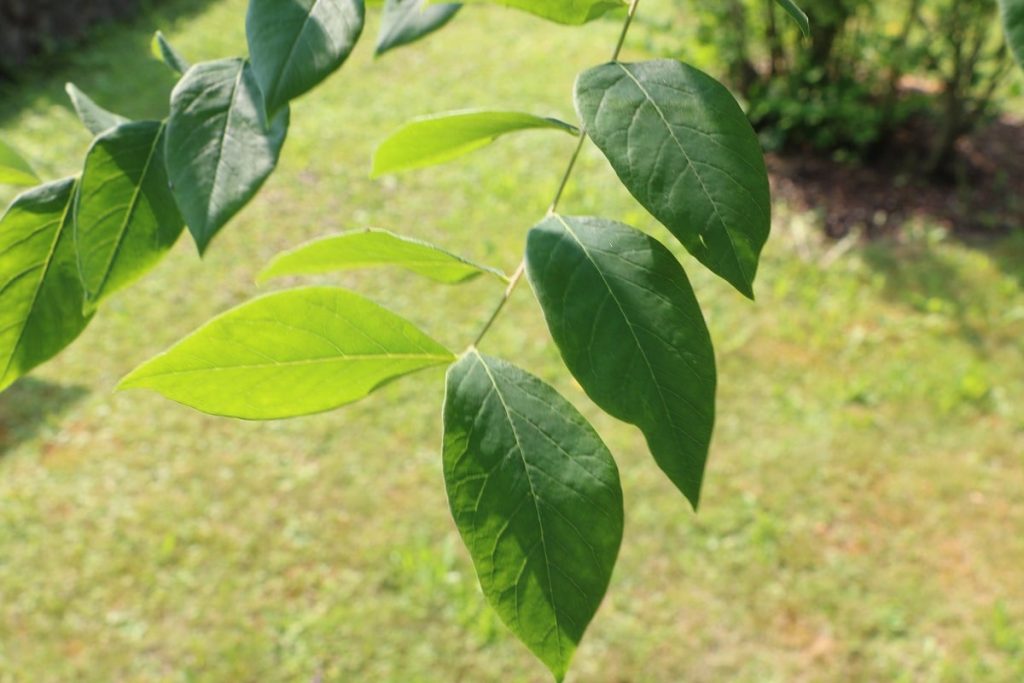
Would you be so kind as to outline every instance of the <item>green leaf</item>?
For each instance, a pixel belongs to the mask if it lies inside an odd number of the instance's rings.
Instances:
[[[156,31],[151,42],[151,51],[154,57],[164,63],[172,70],[180,75],[184,74],[190,66],[189,62],[169,43],[161,31]]]
[[[462,5],[450,3],[431,5],[425,0],[386,0],[379,36],[374,54],[380,55],[392,49],[409,44],[420,39],[444,26],[460,9]]]
[[[161,355],[145,363],[122,380],[120,388],[151,388],[171,399],[207,413],[247,419],[277,419],[322,412],[359,400],[389,381],[424,368],[451,363],[455,356],[406,320],[347,290],[327,287],[308,287],[274,293],[251,301],[217,317]]]
[[[1000,0],[1001,14],[1007,40],[1011,50],[1020,65],[1024,68],[1024,0]]]
[[[183,222],[170,191],[164,161],[163,145],[164,123],[145,121],[122,124],[97,138],[87,154],[75,206],[75,244],[87,305],[93,307],[102,299],[135,280],[156,263],[176,241],[183,228]]]
[[[247,63],[240,59],[228,59],[194,65],[178,83],[171,95],[171,113],[167,124],[165,151],[168,174],[178,206],[202,254],[219,230],[250,201],[276,166],[288,130],[289,114],[285,108],[267,125],[259,88]]]
[[[335,271],[393,265],[442,283],[453,284],[464,282],[488,271],[504,280],[505,276],[497,270],[478,265],[427,243],[397,235],[383,230],[369,229],[344,233],[312,241],[276,256],[258,277],[261,282],[284,276],[321,274]]]
[[[127,122],[127,118],[113,113],[99,106],[72,83],[67,83],[65,89],[71,101],[76,114],[85,127],[94,135],[98,135],[110,129]]]
[[[506,625],[542,660],[560,682],[564,676],[574,652],[606,591],[622,539],[623,503],[617,467],[599,436],[569,402],[541,380],[502,360],[481,355],[473,348],[449,370],[444,408],[443,466],[448,498],[457,527],[472,556],[484,595]]]
[[[792,0],[776,0],[781,7],[788,13],[797,24],[805,37],[810,36],[810,23],[807,14]]]
[[[250,56],[257,81],[265,96],[267,111],[274,113],[293,99],[309,91],[342,65],[352,51],[363,29],[365,10],[363,0],[250,0],[246,23]]]
[[[412,120],[393,133],[378,146],[373,162],[372,177],[444,163],[486,146],[501,136],[512,132],[534,129],[555,129],[575,135],[579,132],[571,125],[552,118],[545,118],[518,112],[471,110],[444,113]]]
[[[610,11],[623,8],[627,5],[621,0],[463,0],[463,4],[498,4],[526,11],[557,23],[579,25],[598,18]]]
[[[83,291],[79,279],[72,240],[71,204],[75,188],[75,179],[65,179],[34,188],[18,196],[0,219],[0,391],[33,368],[50,359],[74,340],[86,326],[90,318],[82,312]]]
[[[39,178],[28,162],[12,147],[0,139],[0,184],[20,186],[31,186],[39,182]]]
[[[548,326],[568,368],[594,402],[610,414],[640,428],[658,465],[696,508],[699,502],[701,485],[714,422],[716,375],[713,346],[698,303],[681,265],[664,245],[632,227],[606,219],[552,215],[529,232],[527,247],[527,273],[543,309]]]
[[[634,64],[610,63],[586,71],[576,80],[576,106],[589,134],[633,196],[682,242],[691,254],[751,299],[760,252],[770,232],[770,203],[768,178],[758,139],[738,104],[724,86],[693,67],[669,59]]]

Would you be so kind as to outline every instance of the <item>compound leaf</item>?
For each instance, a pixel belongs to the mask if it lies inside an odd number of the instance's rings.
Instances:
[[[99,106],[72,83],[67,83],[65,89],[71,101],[76,114],[84,126],[94,135],[99,135],[108,130],[129,121],[127,118],[113,113]]]
[[[73,341],[84,329],[91,318],[81,310],[84,293],[79,280],[72,239],[71,206],[75,189],[75,179],[65,179],[34,188],[18,196],[0,219],[0,391],[33,368],[48,360]]]
[[[776,0],[779,4],[791,17],[797,24],[804,36],[810,36],[810,23],[807,14],[792,0]]]
[[[623,500],[616,463],[598,435],[573,406],[543,381],[504,361],[481,355],[473,348],[449,369],[444,409],[443,468],[450,505],[457,527],[471,554],[485,597],[507,625],[561,681],[573,654],[606,591],[620,545],[623,528]]]
[[[724,86],[697,69],[673,60],[659,60],[635,64],[609,63],[586,71],[576,80],[576,105],[587,131],[632,195],[676,236],[696,258],[752,299],[759,254],[770,232],[769,180],[757,137],[736,101]]]
[[[264,95],[268,113],[275,113],[293,99],[309,91],[342,65],[352,51],[363,29],[365,10],[363,0],[251,0],[246,19],[246,28],[253,70]]]
[[[596,19],[610,11],[623,8],[627,5],[621,0],[463,0],[464,4],[478,4],[485,3],[502,5],[526,11],[557,23],[578,25]]]
[[[17,151],[2,140],[0,140],[0,184],[20,186],[31,186],[39,183],[39,178],[31,166]]]
[[[424,368],[453,362],[454,355],[404,319],[348,290],[326,287],[308,287],[279,292],[260,297],[218,316],[163,354],[142,365],[121,381],[120,388],[150,388],[173,400],[211,414],[250,419],[278,419],[326,411],[363,398],[384,383]]]
[[[394,265],[439,282],[449,284],[462,283],[487,271],[505,280],[500,272],[468,261],[428,243],[400,236],[384,230],[369,229],[344,233],[314,240],[275,257],[259,276],[260,281],[286,276],[319,274],[336,271]]]
[[[1000,0],[1001,15],[1008,43],[1012,52],[1020,65],[1024,68],[1024,0]]]
[[[412,120],[393,133],[379,145],[375,154],[371,175],[375,177],[386,174],[441,164],[486,146],[501,136],[513,132],[534,129],[555,129],[575,135],[579,132],[571,125],[553,118],[546,118],[519,112],[471,110],[444,113]]]
[[[698,303],[684,271],[670,251],[657,240],[629,226],[604,219],[551,215],[530,231],[527,243],[527,271],[554,339],[570,371],[594,402],[613,416],[640,427],[658,465],[697,508],[714,420],[716,375],[712,343]]]
[[[87,155],[75,203],[75,242],[79,268],[86,295],[86,304],[93,307],[102,299],[135,280],[156,263],[176,241],[183,228],[183,222],[170,190],[164,162],[164,123],[144,121],[122,124],[104,133],[95,140]]]
[[[154,57],[166,64],[169,68],[180,75],[184,74],[190,66],[189,62],[174,48],[160,31],[156,31],[151,43],[151,51]]]
[[[265,116],[260,91],[248,63],[240,59],[227,59],[198,64],[190,68],[174,89],[171,96],[171,111],[165,135],[165,155],[168,174],[178,207],[202,254],[221,228],[250,201],[276,166],[287,133],[289,114],[285,108],[268,123]]]
[[[425,0],[386,0],[375,52],[378,56],[392,49],[412,43],[441,28],[459,11],[462,5],[451,3],[431,5]]]

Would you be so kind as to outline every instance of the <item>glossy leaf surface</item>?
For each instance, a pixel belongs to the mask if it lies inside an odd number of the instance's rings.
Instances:
[[[99,135],[110,129],[127,122],[127,118],[111,112],[101,107],[73,84],[67,82],[65,89],[71,101],[76,114],[85,127],[94,135]]]
[[[265,96],[267,111],[274,114],[292,100],[313,88],[342,65],[352,51],[363,29],[365,9],[363,0],[250,0],[246,23],[250,56],[257,81]]]
[[[449,501],[457,527],[471,554],[485,596],[507,626],[545,663],[559,681],[563,678],[574,651],[606,592],[624,529],[622,493],[615,462],[598,435],[574,407],[547,384],[507,362],[480,354],[471,349],[449,370],[444,408],[443,468]]]
[[[182,75],[189,69],[190,65],[188,61],[174,48],[160,30],[154,34],[151,44],[151,51],[154,56],[165,64],[175,72]]]
[[[442,283],[451,284],[463,282],[487,271],[505,280],[500,272],[473,263],[430,244],[397,235],[387,231],[370,229],[339,234],[312,241],[275,257],[260,275],[260,281],[286,276],[319,274],[337,271],[385,266],[397,266]]]
[[[629,226],[604,219],[550,216],[530,231],[527,246],[527,271],[553,337],[570,371],[594,402],[610,414],[640,428],[658,465],[697,508],[714,421],[716,378],[715,361],[711,340],[697,301],[685,273],[673,254],[657,240]]]
[[[135,280],[156,263],[176,241],[183,228],[183,222],[170,190],[164,162],[163,143],[164,123],[146,121],[122,124],[98,136],[87,154],[75,205],[75,242],[79,267],[88,305],[93,306],[102,299]]]
[[[371,175],[375,176],[441,164],[486,146],[501,136],[514,132],[535,129],[552,129],[577,135],[575,127],[558,120],[519,112],[489,111],[457,111],[412,120],[393,133],[379,145],[375,154]]]
[[[460,9],[461,5],[452,3],[444,4],[428,4],[427,0],[386,0],[376,47],[376,54],[380,55],[392,49],[406,45],[420,39],[444,26]]]
[[[1013,54],[1020,65],[1024,68],[1024,0],[1000,0],[1001,15],[1007,40]]]
[[[623,8],[627,5],[620,0],[464,0],[464,4],[497,4],[526,11],[546,19],[563,24],[582,24],[597,18],[612,10]]]
[[[289,116],[286,108],[268,124],[264,116],[260,90],[247,63],[239,59],[228,59],[194,65],[178,83],[171,96],[171,113],[167,124],[165,151],[168,173],[178,207],[201,252],[205,251],[211,239],[252,198],[275,167],[286,136]]]
[[[17,197],[0,220],[0,391],[18,378],[55,355],[77,337],[87,325],[90,318],[82,313],[83,291],[79,281],[72,240],[71,205],[75,187],[74,179],[65,179],[34,188]]]
[[[321,412],[361,399],[386,382],[423,368],[450,363],[455,356],[406,320],[356,294],[340,288],[310,287],[279,292],[257,298],[217,317],[161,355],[138,367],[121,382],[120,388],[151,388],[171,399],[208,413],[247,419],[278,419]]]
[[[792,18],[796,22],[804,36],[810,36],[810,23],[807,14],[792,0],[776,0],[779,4]]]
[[[39,178],[28,162],[12,147],[0,139],[0,185],[31,186],[39,183]]]
[[[751,298],[759,255],[771,229],[768,176],[757,137],[736,101],[724,86],[693,67],[671,60],[659,60],[636,64],[610,63],[583,72],[576,83],[576,105],[587,131],[633,196],[674,234],[697,259]]]

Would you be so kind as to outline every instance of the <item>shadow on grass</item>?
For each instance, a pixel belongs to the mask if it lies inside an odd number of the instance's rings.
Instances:
[[[176,79],[169,69],[151,56],[150,43],[155,29],[167,30],[210,5],[212,0],[167,0],[158,4],[147,6],[134,18],[94,26],[84,41],[50,56],[40,58],[36,63],[24,69],[11,81],[0,81],[0,126],[29,106],[46,108],[55,105],[71,109],[64,91],[64,83],[72,81],[104,107],[132,118],[162,118],[166,113],[168,94]]]
[[[983,354],[990,340],[990,317],[993,312],[986,307],[987,298],[978,288],[997,285],[972,278],[963,265],[955,263],[941,250],[922,245],[900,245],[885,240],[871,243],[862,251],[865,262],[884,276],[884,290],[887,297],[919,312],[940,314],[955,322],[958,336]],[[1024,289],[1024,235],[1013,235],[1001,238],[970,238],[959,241],[967,248],[986,255],[989,261],[1004,274],[1014,278],[1019,289]]]
[[[50,421],[63,413],[88,393],[85,387],[73,385],[67,386],[27,377],[20,380],[0,395],[0,459],[17,445],[33,437]]]

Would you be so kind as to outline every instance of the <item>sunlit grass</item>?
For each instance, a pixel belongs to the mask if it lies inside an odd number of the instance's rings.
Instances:
[[[573,141],[541,132],[510,138],[453,165],[378,181],[367,179],[374,142],[413,115],[474,106],[517,108],[573,120],[569,91],[576,71],[606,58],[617,28],[612,22],[565,30],[501,9],[473,9],[429,42],[374,61],[365,43],[344,71],[296,104],[281,166],[258,198],[215,242],[203,264],[185,239],[152,275],[110,302],[75,346],[0,397],[0,681],[311,681],[543,681],[544,671],[484,606],[446,506],[439,469],[441,372],[426,372],[339,413],[286,422],[261,424],[208,418],[144,392],[111,393],[118,377],[225,308],[261,291],[252,281],[270,256],[305,239],[344,229],[377,226],[437,242],[472,258],[510,270],[519,261],[525,230],[544,214]],[[717,344],[720,369],[719,420],[701,513],[695,517],[653,464],[638,433],[599,414],[562,371],[528,287],[522,287],[484,347],[552,380],[592,419],[620,461],[627,502],[626,539],[611,589],[574,663],[575,681],[1020,681],[1024,673],[1024,241],[962,245],[926,225],[910,226],[903,244],[877,244],[838,254],[816,240],[812,220],[780,206],[752,305],[685,257]],[[200,4],[173,22],[156,15],[132,29],[113,30],[74,59],[0,98],[0,134],[21,147],[50,177],[74,173],[88,142],[63,100],[62,82],[72,79],[103,105],[133,116],[160,115],[171,80],[148,56],[149,33],[159,26],[194,61],[244,52],[244,0]],[[450,289],[400,273],[375,271],[326,279],[350,286],[410,317],[456,349],[466,345],[502,287],[488,278]],[[671,239],[629,199],[599,155],[588,149],[563,206],[566,212],[607,214]],[[626,55],[643,56],[637,41]]]

